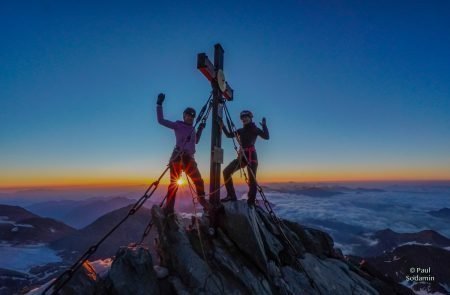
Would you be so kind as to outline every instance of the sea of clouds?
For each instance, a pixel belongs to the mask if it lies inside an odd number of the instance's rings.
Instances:
[[[352,251],[353,246],[359,243],[364,242],[368,244],[377,242],[370,239],[369,233],[388,228],[400,233],[413,232],[429,229],[434,230],[445,236],[450,238],[450,226],[448,220],[432,216],[428,212],[438,210],[446,207],[450,209],[450,187],[389,187],[381,191],[370,191],[366,192],[356,191],[349,191],[327,197],[315,197],[303,195],[293,190],[293,193],[266,192],[266,196],[275,206],[276,213],[281,217],[295,221],[304,225],[320,229],[329,233],[340,247],[347,253]]]

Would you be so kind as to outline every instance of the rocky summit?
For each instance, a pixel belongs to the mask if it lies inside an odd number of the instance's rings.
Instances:
[[[217,219],[215,230],[211,230],[208,216],[198,218],[193,216],[190,220],[182,219],[176,214],[167,218],[158,206],[152,207],[152,218],[158,234],[156,244],[157,261],[153,260],[148,249],[142,246],[121,247],[115,257],[108,274],[103,277],[92,274],[92,270],[87,263],[77,274],[76,280],[71,280],[59,294],[304,294],[413,294],[411,290],[392,281],[375,272],[368,272],[347,260],[335,246],[329,234],[285,220],[277,222],[267,213],[259,207],[249,208],[245,202],[238,201],[224,204]],[[79,286],[86,286],[84,290]]]

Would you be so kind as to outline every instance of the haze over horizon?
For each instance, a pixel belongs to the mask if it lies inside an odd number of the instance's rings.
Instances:
[[[447,0],[428,3],[393,3],[389,1],[328,3],[319,1],[251,2],[150,3],[137,1],[128,4],[79,2],[75,3],[42,1],[32,3],[0,2],[0,166],[0,188],[135,185],[150,183],[163,171],[175,142],[173,132],[157,123],[155,109],[156,96],[160,92],[167,93],[163,111],[169,120],[179,120],[184,107],[193,106],[199,111],[209,94],[210,84],[196,68],[196,53],[205,52],[212,59],[214,43],[221,43],[225,51],[224,68],[226,78],[235,90],[235,100],[228,104],[235,123],[240,126],[238,115],[242,109],[252,109],[257,124],[266,116],[271,137],[269,141],[258,139],[256,146],[259,157],[258,179],[262,182],[411,181],[450,180],[450,17],[450,4]],[[210,130],[208,125],[197,148],[196,158],[205,181],[209,180]],[[235,157],[231,141],[224,137],[222,141],[225,151],[223,167]]]

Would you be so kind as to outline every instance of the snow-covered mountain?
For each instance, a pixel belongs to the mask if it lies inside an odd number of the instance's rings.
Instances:
[[[0,205],[0,212],[3,217],[0,224],[0,228],[5,230],[0,232],[0,236],[9,238],[9,233],[12,228],[19,227],[19,231],[10,234],[21,234],[13,239],[4,240],[0,245],[0,287],[0,294],[12,294],[22,289],[27,290],[37,285],[41,285],[56,275],[62,270],[68,267],[90,246],[94,244],[115,225],[127,215],[132,206],[127,206],[105,214],[84,228],[77,230],[52,219],[40,217],[18,206],[12,206]],[[118,230],[107,239],[91,259],[112,257],[120,246],[139,241],[150,219],[150,210],[143,207],[120,226]],[[44,228],[56,230],[50,238],[45,232]],[[152,243],[154,236],[154,231],[147,237],[146,242]],[[58,225],[67,229],[63,235]]]
[[[363,238],[367,238],[370,242],[369,243],[355,248],[354,254],[365,257],[379,256],[386,252],[389,252],[402,245],[411,244],[432,246],[440,248],[450,248],[450,239],[449,239],[435,231],[431,230],[425,230],[413,233],[399,233],[395,232],[390,229],[383,230],[368,234],[364,234]]]
[[[418,294],[450,294],[450,251],[448,250],[432,246],[419,245],[415,244],[408,244],[396,248],[392,251],[389,251],[380,256],[368,258],[367,261],[373,265],[381,273],[410,288]]]
[[[59,221],[49,218],[45,218],[32,213],[25,209],[18,206],[0,205],[0,294],[13,294],[18,291],[23,287],[29,286],[35,283],[39,284],[47,279],[47,277],[55,273],[55,269],[63,262],[55,251],[47,247],[47,243],[51,242],[76,232],[75,229]]]
[[[47,243],[63,237],[76,231],[75,229],[59,221],[49,218],[44,218],[34,214],[18,206],[0,205],[0,239],[1,243],[21,244],[23,245],[41,243]]]

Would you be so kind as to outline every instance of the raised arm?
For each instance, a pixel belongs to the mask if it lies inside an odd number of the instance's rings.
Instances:
[[[269,137],[269,132],[266,124],[266,120],[267,119],[263,118],[261,123],[260,124],[262,127],[262,131],[259,127],[257,130],[258,130],[258,135],[264,139],[268,140],[270,136]]]
[[[169,120],[166,120],[164,117],[163,111],[162,104],[165,98],[165,95],[162,93],[161,92],[158,96],[157,105],[157,115],[158,123],[162,125],[171,129],[175,129],[176,123]]]

